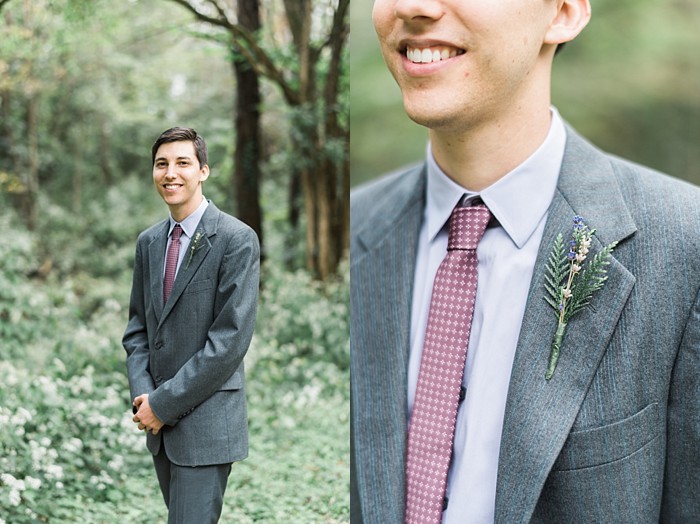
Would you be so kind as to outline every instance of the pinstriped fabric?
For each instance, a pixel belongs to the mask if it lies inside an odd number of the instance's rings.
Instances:
[[[354,233],[352,237],[351,288],[351,408],[352,412],[351,435],[352,448],[351,523],[399,524],[403,521],[405,510],[405,486],[406,412],[407,398],[406,371],[408,363],[410,306],[417,240],[419,230],[424,187],[420,169],[407,174],[403,173],[391,192],[381,191],[365,204],[355,193],[351,201]],[[372,227],[358,232],[358,217],[373,216]],[[401,188],[410,190],[402,193]]]
[[[447,473],[451,457],[460,388],[462,381],[476,294],[478,262],[476,248],[485,231],[491,216],[485,205],[470,207],[458,207],[453,210],[450,221],[447,253],[435,276],[414,407],[411,419],[408,439],[406,523],[414,524],[440,523],[442,515]]]

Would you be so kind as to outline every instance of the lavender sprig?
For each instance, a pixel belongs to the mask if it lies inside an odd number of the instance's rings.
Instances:
[[[551,346],[548,368],[544,378],[551,380],[557,365],[566,328],[571,317],[589,304],[594,292],[602,288],[607,279],[605,266],[610,263],[609,258],[618,242],[614,242],[605,247],[592,258],[588,259],[592,238],[596,229],[589,229],[579,215],[573,218],[572,238],[565,247],[562,234],[558,235],[548,261],[545,277],[545,288],[547,292],[545,299],[554,310],[558,320],[557,328]]]
[[[185,269],[189,268],[190,264],[195,253],[201,246],[201,241],[204,237],[203,231],[197,231],[193,239],[190,244],[189,249],[189,254],[187,262],[185,266]]]

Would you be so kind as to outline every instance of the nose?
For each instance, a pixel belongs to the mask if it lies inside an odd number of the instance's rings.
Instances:
[[[165,176],[166,178],[170,179],[175,178],[175,165],[173,164],[168,164],[167,169]]]
[[[426,21],[437,20],[442,17],[444,12],[442,2],[438,0],[397,0],[395,4],[395,11],[396,17],[406,22]]]

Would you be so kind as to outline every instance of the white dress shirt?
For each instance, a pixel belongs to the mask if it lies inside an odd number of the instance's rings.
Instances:
[[[178,255],[178,261],[176,271],[176,275],[184,258],[188,251],[189,245],[191,240],[194,235],[204,213],[210,202],[204,197],[202,201],[195,211],[179,223],[183,231],[180,237],[180,249]],[[170,214],[170,222],[168,236],[168,240],[166,248],[166,259],[163,268],[163,275],[165,275],[165,270],[167,263],[167,250],[172,241],[172,231],[177,223]]]
[[[488,207],[499,224],[488,228],[478,246],[478,285],[463,382],[467,394],[458,409],[452,461],[448,475],[448,506],[443,515],[443,523],[476,524],[493,523],[498,463],[503,420],[511,370],[534,266],[544,229],[548,208],[554,195],[565,147],[566,131],[559,113],[552,107],[552,121],[546,140],[526,161],[478,195]],[[427,196],[418,244],[412,305],[410,353],[408,375],[408,407],[409,421],[413,407],[435,274],[446,253],[448,237],[447,223],[453,209],[465,195],[469,198],[478,194],[466,190],[447,177],[434,160],[429,145],[428,149]]]

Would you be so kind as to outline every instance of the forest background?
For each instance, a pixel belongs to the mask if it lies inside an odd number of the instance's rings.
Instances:
[[[121,339],[126,323],[135,241],[139,232],[168,215],[152,184],[150,146],[163,129],[176,125],[193,127],[208,141],[212,174],[203,190],[219,207],[243,219],[257,231],[263,247],[262,285],[256,332],[246,360],[251,446],[249,459],[233,466],[221,522],[347,522],[349,518],[349,372],[347,243],[349,174],[348,143],[348,0],[0,0],[0,255],[0,523],[58,523],[165,522],[166,513],[143,437],[132,422]]]
[[[591,0],[592,18],[587,28],[554,59],[552,101],[565,119],[584,136],[602,149],[700,185],[700,45],[700,3],[696,0]],[[351,160],[353,185],[424,158],[427,140],[426,130],[410,121],[403,110],[400,92],[383,63],[371,21],[372,0],[353,0],[351,15],[352,36],[350,48],[351,66]]]

